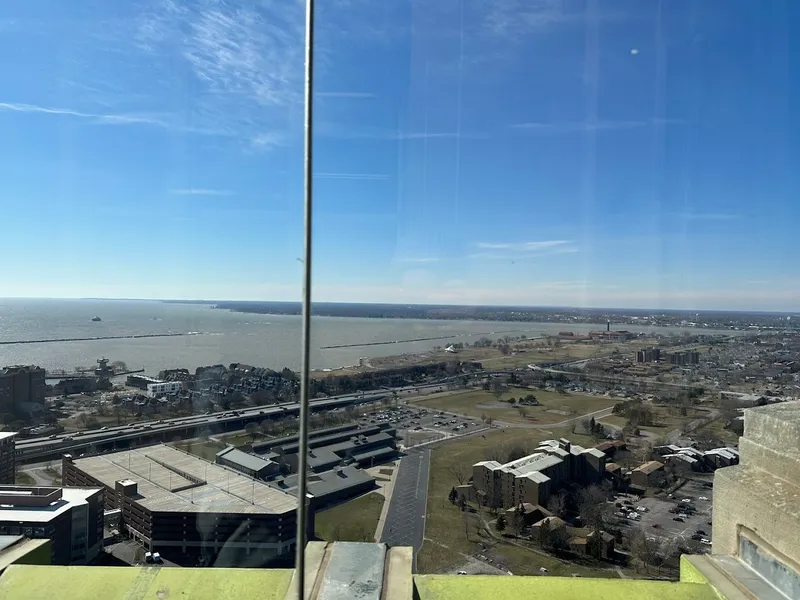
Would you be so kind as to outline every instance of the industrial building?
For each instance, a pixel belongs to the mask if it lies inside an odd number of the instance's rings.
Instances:
[[[232,468],[250,477],[264,480],[279,474],[281,469],[280,464],[271,459],[242,451],[233,446],[229,446],[216,454],[215,459],[216,464]]]
[[[10,366],[0,369],[0,412],[7,413],[30,412],[44,403],[46,387],[45,378],[45,370],[37,366]]]
[[[600,482],[604,475],[606,456],[603,452],[595,448],[586,449],[563,438],[559,440],[549,440],[542,442],[533,454],[502,465],[496,461],[483,461],[473,465],[473,487],[477,495],[484,498],[487,505],[505,508],[525,503],[545,505],[552,494],[565,484],[572,483],[588,485]]]
[[[64,457],[62,467],[64,482],[68,485],[97,485],[106,489],[106,510],[119,509],[122,530],[141,542],[148,550],[157,550],[166,556],[193,557],[202,563],[216,566],[290,564],[296,541],[296,515],[297,501],[294,496],[224,466],[206,461],[166,445],[159,445],[83,458]],[[314,521],[312,509],[309,520],[309,535],[313,534]]]
[[[0,432],[0,484],[14,484],[16,472],[15,463],[15,438],[17,434],[13,432]]]
[[[353,466],[347,467],[336,467],[332,470],[321,473],[313,473],[308,475],[308,492],[311,497],[310,502],[314,510],[318,511],[375,489],[375,479],[366,472]],[[270,482],[271,486],[296,496],[297,490],[297,473],[284,477],[280,477]]]
[[[137,388],[147,392],[148,385],[153,384],[165,383],[161,380],[150,376],[139,374],[131,374],[126,377],[126,386]]]
[[[309,434],[307,462],[309,469],[317,474],[332,469],[337,466],[357,465],[368,467],[395,457],[397,452],[395,429],[390,428],[387,423],[371,426],[346,425],[316,431]],[[254,453],[267,454],[274,460],[286,465],[290,473],[297,473],[299,445],[297,435],[281,438],[252,445]]]
[[[103,489],[96,487],[90,488],[12,486],[0,486],[0,535],[23,535],[31,539],[50,539],[50,563],[58,565],[83,565],[91,563],[101,551],[103,546]]]

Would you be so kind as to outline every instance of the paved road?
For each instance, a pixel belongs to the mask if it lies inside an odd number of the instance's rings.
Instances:
[[[401,461],[381,538],[381,542],[394,546],[412,546],[414,550],[414,560],[416,563],[416,554],[422,546],[424,531],[430,461],[430,449],[411,449]]]

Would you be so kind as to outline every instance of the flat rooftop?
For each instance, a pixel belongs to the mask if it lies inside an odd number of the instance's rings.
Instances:
[[[15,432],[0,432],[0,441],[10,437],[16,436],[18,434]]]
[[[114,490],[116,481],[128,479],[137,482],[138,495],[134,500],[143,507],[154,512],[210,512],[255,514],[260,513],[283,514],[296,510],[297,502],[293,496],[223,466],[214,464],[166,445],[158,445],[72,460],[77,467],[109,488]]]
[[[547,454],[535,454],[504,465],[504,469],[515,473],[515,475],[524,475],[533,472],[538,472],[549,467],[562,463],[563,461],[560,457]]]
[[[98,491],[98,488],[79,488],[65,487],[60,489],[62,494],[50,504],[35,506],[27,506],[23,504],[16,505],[12,504],[0,504],[0,523],[8,521],[46,523],[65,512],[74,506],[79,506],[87,503],[87,498]],[[35,491],[46,490],[56,491],[60,488],[37,488],[26,486],[19,486],[19,492],[17,496],[22,500],[33,495],[37,495]],[[9,499],[12,495],[7,488],[4,492],[5,497]]]

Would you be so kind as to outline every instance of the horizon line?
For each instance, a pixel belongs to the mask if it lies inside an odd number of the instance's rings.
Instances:
[[[371,306],[369,305],[420,307],[526,309],[530,310],[543,309],[561,309],[595,311],[636,311],[669,312],[695,312],[760,314],[775,315],[789,314],[791,316],[800,315],[799,311],[783,310],[697,308],[673,308],[639,307],[632,306],[626,307],[592,306],[557,305],[488,304],[457,304],[398,302],[337,301],[314,301],[311,305],[337,304],[358,305]],[[156,298],[108,297],[68,297],[34,296],[0,296],[0,300],[54,300],[103,301],[150,302],[200,304],[242,303],[283,304],[293,304],[302,305],[301,300],[240,300]]]

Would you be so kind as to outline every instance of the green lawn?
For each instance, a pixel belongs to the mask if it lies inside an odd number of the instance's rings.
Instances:
[[[373,492],[315,514],[315,535],[322,540],[331,541],[373,541],[378,522],[384,502],[384,497],[377,493]]]
[[[502,402],[498,405],[496,395],[483,390],[469,390],[420,400],[414,403],[420,406],[468,415],[478,419],[483,415],[490,416],[496,420],[517,423],[540,423],[545,424],[558,423],[571,418],[613,406],[618,400],[614,399],[570,394],[560,394],[556,392],[518,388],[511,388],[500,397],[504,400],[512,397],[519,398],[531,394],[535,395],[541,406],[524,406],[525,416],[514,406]],[[547,411],[549,410],[562,411],[567,414]]]
[[[505,542],[498,543],[484,535],[478,535],[472,527],[468,540],[465,531],[463,513],[448,501],[448,493],[458,482],[451,470],[458,465],[469,478],[472,464],[486,459],[488,454],[495,448],[504,450],[517,443],[531,451],[544,439],[566,437],[578,444],[589,446],[593,441],[585,435],[572,434],[566,427],[550,431],[531,429],[508,429],[489,432],[484,436],[476,435],[446,443],[432,450],[426,520],[425,541],[417,559],[418,573],[433,573],[446,571],[464,562],[464,554],[469,555],[478,550],[480,540],[494,546],[493,551],[514,574],[536,574],[540,567],[545,567],[554,575],[570,575],[575,572],[585,576],[603,576],[607,571],[566,563],[551,556]]]
[[[222,450],[227,446],[224,443],[211,441],[211,440],[206,441],[196,438],[173,443],[172,445],[177,448],[203,459],[211,462],[215,461],[216,453]]]

